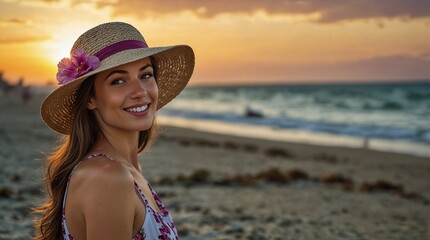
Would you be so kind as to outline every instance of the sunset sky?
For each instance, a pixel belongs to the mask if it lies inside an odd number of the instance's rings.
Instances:
[[[285,83],[408,80],[430,80],[430,0],[388,0],[384,1],[366,0],[278,0],[221,0],[217,1],[201,0],[149,0],[0,0],[0,68],[4,73],[5,78],[13,82],[23,76],[26,83],[43,85],[49,82],[56,82],[57,63],[64,57],[68,57],[70,48],[81,33],[98,24],[109,21],[126,21],[137,27],[142,33],[150,46],[185,44],[192,46],[196,55],[196,69],[191,81],[191,85]]]

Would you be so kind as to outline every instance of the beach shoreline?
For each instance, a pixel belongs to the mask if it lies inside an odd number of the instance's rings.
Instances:
[[[409,142],[405,141],[373,138],[367,138],[355,136],[332,134],[295,129],[284,129],[272,128],[265,126],[258,126],[249,124],[237,123],[227,123],[213,120],[189,119],[178,117],[166,117],[162,115],[158,117],[158,122],[169,127],[175,127],[189,129],[209,133],[220,134],[271,141],[280,142],[284,142],[287,144],[299,144],[328,147],[344,147],[354,149],[367,149],[382,152],[410,155],[419,157],[430,158],[430,147],[426,144]]]
[[[369,149],[327,146],[266,140],[205,132],[160,124],[161,134],[149,150],[139,156],[144,176],[149,180],[173,216],[182,239],[406,239],[429,239],[430,219],[430,185],[430,159],[402,154],[377,151]],[[1,96],[0,108],[4,114],[0,117],[0,180],[0,239],[29,239],[33,233],[30,209],[42,201],[43,197],[41,193],[43,169],[42,160],[53,147],[59,137],[40,120],[39,107],[43,96],[36,96],[25,106],[15,96]]]

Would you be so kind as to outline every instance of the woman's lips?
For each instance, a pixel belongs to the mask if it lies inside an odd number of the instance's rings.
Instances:
[[[124,108],[125,111],[132,114],[133,115],[137,116],[141,116],[146,115],[149,111],[150,107],[150,103],[144,103],[146,104],[134,105],[133,106],[126,108]]]
[[[136,106],[138,107],[132,107],[126,108],[124,109],[128,112],[132,112],[136,113],[145,111],[148,108],[149,104],[145,104],[147,105]]]

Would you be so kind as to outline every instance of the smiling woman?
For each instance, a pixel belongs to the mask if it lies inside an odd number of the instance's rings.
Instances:
[[[173,99],[184,89],[192,74],[194,67],[194,52],[188,45],[149,48],[140,32],[128,23],[114,22],[99,25],[82,34],[73,45],[70,58],[63,58],[58,66],[57,79],[60,86],[45,99],[41,107],[42,118],[51,129],[63,135],[63,143],[48,159],[46,178],[49,194],[47,202],[38,209],[43,215],[37,224],[40,234],[37,239],[178,239],[178,234],[170,214],[144,176],[138,160],[138,154],[148,147],[154,136],[156,127],[153,123],[158,110]]]

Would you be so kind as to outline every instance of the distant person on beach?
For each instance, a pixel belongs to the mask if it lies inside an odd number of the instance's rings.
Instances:
[[[21,95],[23,104],[25,105],[30,101],[32,97],[31,90],[29,86],[23,86],[22,89],[22,93]]]
[[[42,215],[37,221],[38,236],[34,239],[178,239],[178,234],[170,214],[143,175],[138,159],[138,154],[148,147],[154,139],[156,132],[154,121],[157,111],[173,99],[184,89],[192,74],[194,67],[194,52],[188,45],[149,48],[140,32],[128,23],[113,22],[99,25],[83,33],[74,44],[71,51],[71,58],[64,58],[58,65],[57,79],[61,85],[45,99],[41,107],[42,118],[49,127],[63,136],[61,145],[47,158],[46,182],[49,195],[47,201],[37,209]]]

